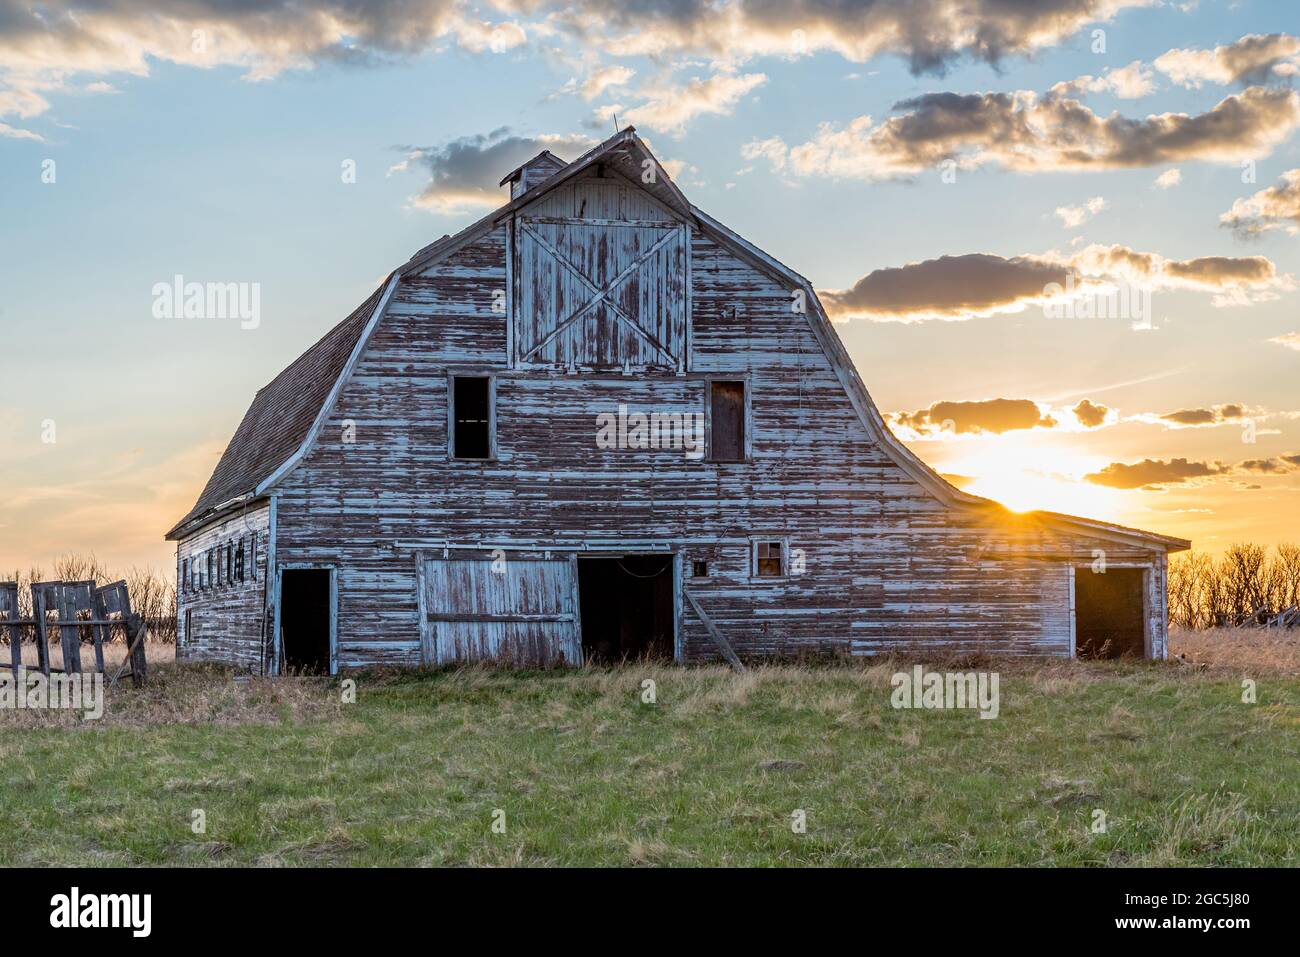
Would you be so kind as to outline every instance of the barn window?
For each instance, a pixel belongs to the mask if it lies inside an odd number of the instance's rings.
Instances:
[[[709,383],[709,440],[710,460],[720,462],[738,462],[746,460],[746,383],[742,380],[714,380]]]
[[[708,562],[705,560],[697,560],[692,560],[691,567],[691,577],[698,578],[708,577]]]
[[[766,539],[754,541],[754,572],[757,577],[782,577],[785,573],[785,543],[781,540],[770,540]]]
[[[234,563],[235,580],[243,583],[246,579],[246,560],[245,545],[242,538],[235,552]]]
[[[206,553],[206,578],[203,587],[212,588],[215,578],[215,555],[213,549],[209,549]]]
[[[185,610],[183,644],[189,645],[193,636],[193,608]]]
[[[188,559],[184,559],[182,562],[180,581],[181,592],[186,594],[190,592],[190,583],[189,576],[190,572]]]
[[[459,459],[489,459],[493,457],[492,421],[493,417],[493,392],[491,376],[464,376],[452,376],[451,401],[451,457]]]
[[[225,552],[225,581],[227,585],[233,583],[234,579],[234,547],[232,543],[228,543],[224,548]]]
[[[257,580],[256,576],[257,556],[257,537],[256,532],[251,532],[249,538],[249,549],[248,566],[247,570],[249,579],[253,581]]]

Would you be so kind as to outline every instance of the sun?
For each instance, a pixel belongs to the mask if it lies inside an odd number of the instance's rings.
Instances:
[[[962,490],[992,499],[1015,511],[1047,510],[1103,520],[1113,520],[1123,509],[1116,490],[1084,482],[1082,476],[1097,469],[1097,463],[1093,459],[1060,449],[1050,448],[1014,437],[1003,436],[993,445],[954,450],[952,457],[944,462],[942,470],[972,477],[971,481],[962,484]]]

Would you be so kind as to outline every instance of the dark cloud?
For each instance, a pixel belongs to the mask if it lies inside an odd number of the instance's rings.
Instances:
[[[1006,58],[1057,44],[1088,24],[1105,20],[1125,7],[1146,5],[1147,0],[824,0],[739,0],[725,4],[709,0],[634,0],[628,3],[611,3],[606,0],[576,0],[557,18],[589,43],[638,52],[700,52],[718,56],[740,57],[766,53],[784,54],[831,50],[858,62],[885,52],[904,56],[914,74],[942,73],[958,59],[971,58],[994,64]],[[526,6],[540,7],[544,4],[522,0]]]
[[[1274,459],[1254,459],[1241,462],[1238,467],[1245,471],[1263,473],[1274,473],[1288,471],[1287,463],[1280,458]]]
[[[961,94],[950,92],[929,93],[901,101],[893,108],[898,114],[874,125],[868,117],[859,117],[842,130],[824,124],[813,139],[793,147],[776,138],[762,142],[764,155],[776,168],[802,176],[823,176],[872,180],[911,177],[949,160],[968,168],[992,165],[1023,172],[1139,168],[1191,160],[1237,163],[1241,157],[1266,155],[1300,126],[1300,94],[1290,89],[1253,87],[1226,97],[1203,114],[1164,113],[1135,118],[1115,113],[1102,117],[1077,100],[1053,94],[1041,97],[1031,92]]]
[[[1208,408],[1182,409],[1156,416],[1161,421],[1182,426],[1196,426],[1213,425],[1243,420],[1246,416],[1245,407],[1239,404],[1226,404]]]
[[[1103,425],[1110,410],[1104,405],[1096,404],[1085,398],[1079,401],[1071,410],[1080,424],[1088,428],[1094,428]]]
[[[546,148],[564,160],[570,160],[588,149],[594,141],[586,137],[542,136],[524,136],[513,133],[509,128],[501,128],[490,133],[464,137],[436,147],[398,147],[407,157],[392,170],[405,171],[413,165],[428,172],[429,182],[415,199],[416,205],[446,213],[454,213],[473,208],[493,208],[509,198],[498,184],[503,176]]]
[[[864,315],[876,318],[962,318],[1016,307],[1044,296],[1044,287],[1051,283],[1064,284],[1070,271],[1066,266],[1029,257],[1004,258],[994,255],[977,253],[955,256],[947,256],[899,267],[877,269],[860,279],[849,290],[824,292],[821,297],[828,311],[834,315]]]
[[[1276,33],[1267,35],[1248,35],[1230,44],[1218,46],[1211,50],[1173,49],[1157,58],[1153,65],[1181,86],[1198,87],[1207,82],[1223,85],[1232,83],[1257,84],[1288,80],[1296,75],[1300,60],[1300,38],[1286,34]]]
[[[1220,462],[1190,461],[1185,458],[1175,458],[1167,461],[1148,459],[1135,463],[1111,463],[1098,472],[1084,476],[1085,481],[1120,489],[1146,488],[1153,489],[1200,479],[1244,473],[1268,475],[1288,473],[1300,466],[1300,453],[1288,454],[1268,459],[1249,459],[1230,466]],[[1259,489],[1259,485],[1248,485],[1238,482],[1241,487]]]
[[[1181,483],[1194,479],[1220,475],[1228,469],[1219,463],[1191,461],[1185,458],[1175,458],[1167,461],[1148,459],[1135,463],[1111,463],[1098,472],[1085,475],[1085,482],[1121,489],[1149,488]]]
[[[891,415],[891,421],[920,434],[935,434],[943,432],[966,433],[990,433],[995,434],[1038,427],[1053,428],[1058,425],[1057,419],[1045,414],[1032,399],[999,399],[968,401],[939,401],[925,409],[910,413],[902,412]]]
[[[1154,253],[1137,251],[1125,246],[1093,244],[1061,257],[1057,254],[1025,255],[1009,258],[983,253],[956,255],[872,271],[848,289],[818,292],[829,315],[841,319],[859,317],[882,321],[919,321],[929,319],[964,319],[1023,309],[1030,304],[1060,301],[1068,286],[1077,294],[1099,293],[1118,283],[1145,289],[1189,289],[1249,298],[1270,296],[1274,288],[1291,288],[1290,276],[1279,276],[1273,262],[1264,257],[1203,257],[1187,260],[1171,260]]]

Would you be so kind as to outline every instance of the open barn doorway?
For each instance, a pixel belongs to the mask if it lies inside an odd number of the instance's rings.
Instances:
[[[675,640],[674,555],[667,553],[600,557],[578,557],[580,610],[584,660],[591,663],[610,663],[642,659],[673,661]]]
[[[1075,568],[1075,637],[1077,658],[1103,658],[1140,657],[1146,656],[1146,641],[1145,570],[1141,568],[1118,568],[1111,566],[1103,572],[1095,572],[1090,568]]]
[[[333,605],[332,570],[325,568],[289,568],[281,571],[279,620],[281,648],[281,674],[327,675],[333,672]]]

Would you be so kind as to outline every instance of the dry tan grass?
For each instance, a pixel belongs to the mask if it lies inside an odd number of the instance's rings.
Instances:
[[[81,711],[55,710],[0,709],[0,727],[11,728],[137,726],[184,724],[263,724],[337,716],[342,708],[340,688],[330,679],[286,678],[275,679],[250,677],[217,665],[175,663],[174,644],[149,643],[145,646],[150,675],[145,688],[136,689],[127,677],[115,688],[104,687],[104,713],[101,719],[86,721]],[[110,678],[126,654],[125,645],[115,643],[105,647],[106,673]],[[34,673],[37,663],[36,648],[24,647],[23,660]],[[59,647],[51,646],[51,667],[61,667],[62,659]],[[82,653],[83,667],[93,664],[93,649],[86,647]]]
[[[1229,627],[1195,631],[1179,628],[1170,628],[1170,660],[1178,659],[1217,670],[1271,672],[1300,676],[1300,629],[1269,629],[1254,627],[1233,628]]]

